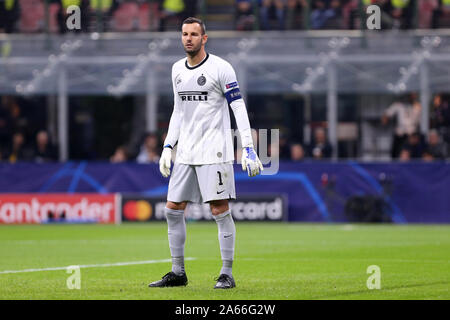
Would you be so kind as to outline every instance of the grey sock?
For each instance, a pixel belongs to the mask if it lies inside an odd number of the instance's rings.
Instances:
[[[223,260],[222,268],[221,269],[220,274],[226,274],[232,277],[232,267],[233,261],[231,260]]]
[[[235,239],[236,231],[234,221],[232,217],[231,212],[229,210],[221,214],[213,216],[218,226],[218,235],[219,241],[222,260],[223,264],[220,274],[226,274],[232,277],[232,266],[234,255],[235,243]]]
[[[168,227],[168,235],[169,245],[171,253],[172,259],[172,272],[179,275],[185,272],[184,267],[184,251],[186,236],[186,227],[184,215],[184,210],[176,210],[165,208],[165,213],[167,221]]]
[[[172,272],[173,272],[178,275],[185,273],[184,259],[183,255],[182,257],[172,257]]]

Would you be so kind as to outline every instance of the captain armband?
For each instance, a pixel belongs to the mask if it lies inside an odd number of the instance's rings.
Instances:
[[[225,97],[227,100],[228,104],[230,104],[234,101],[242,98],[242,96],[240,92],[239,88],[235,88],[229,91],[225,92]]]

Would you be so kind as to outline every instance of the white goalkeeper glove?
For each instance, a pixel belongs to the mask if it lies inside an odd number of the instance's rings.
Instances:
[[[241,164],[242,164],[242,168],[244,171],[247,170],[249,176],[252,177],[258,175],[262,170],[263,172],[263,168],[262,164],[252,146],[249,147],[245,147],[243,148]]]
[[[171,163],[172,153],[172,149],[170,145],[166,145],[163,150],[159,161],[159,165],[160,171],[163,177],[167,178],[170,174]]]

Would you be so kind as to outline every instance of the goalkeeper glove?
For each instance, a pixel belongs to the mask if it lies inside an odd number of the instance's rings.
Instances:
[[[252,146],[248,146],[250,147],[245,147],[243,148],[241,165],[242,163],[242,168],[244,171],[247,170],[249,176],[252,177],[258,175],[262,170],[263,172],[263,166]]]
[[[171,162],[172,154],[172,148],[170,145],[166,145],[163,150],[159,161],[159,166],[161,174],[166,178],[170,175]]]

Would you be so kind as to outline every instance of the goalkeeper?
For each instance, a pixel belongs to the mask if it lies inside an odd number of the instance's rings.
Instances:
[[[195,18],[187,18],[182,25],[182,43],[187,57],[176,62],[172,68],[172,81],[174,97],[174,108],[160,161],[160,171],[165,178],[171,174],[172,149],[177,145],[176,158],[169,183],[165,213],[168,225],[168,237],[172,260],[172,270],[157,281],[150,283],[150,287],[185,286],[189,282],[185,273],[184,256],[186,229],[184,211],[188,202],[202,202],[209,203],[212,214],[218,226],[218,233],[222,262],[222,266],[214,288],[219,289],[227,289],[235,287],[235,281],[232,274],[232,267],[234,256],[236,229],[229,207],[228,200],[236,198],[233,167],[234,153],[229,110],[228,105],[233,111],[243,146],[242,167],[252,177],[259,174],[263,167],[254,149],[246,107],[241,95],[233,67],[226,61],[204,50],[208,38],[203,21]]]

